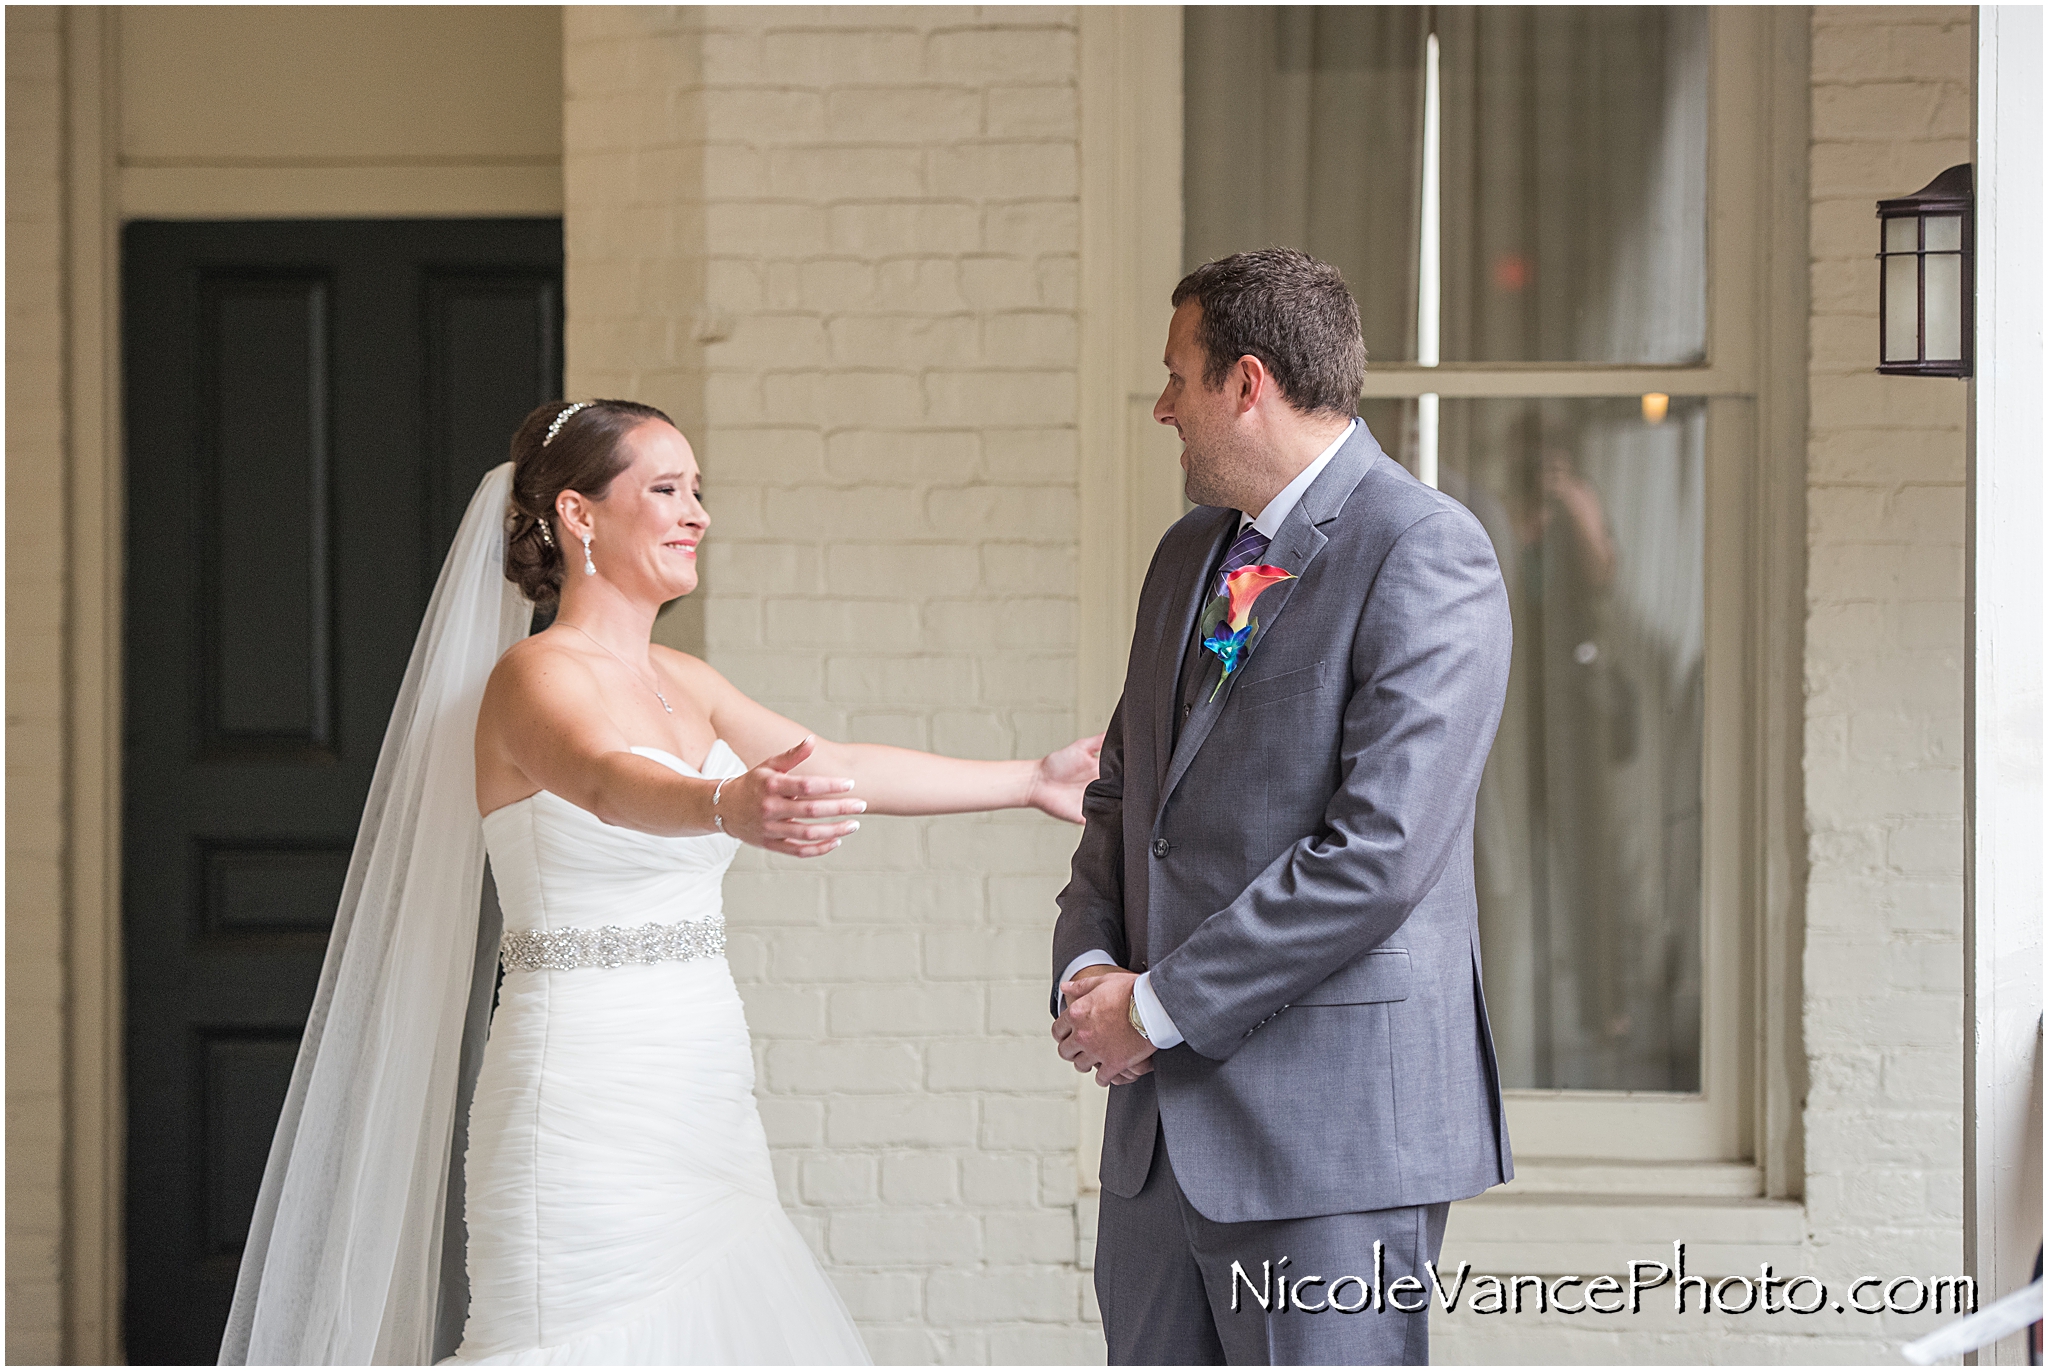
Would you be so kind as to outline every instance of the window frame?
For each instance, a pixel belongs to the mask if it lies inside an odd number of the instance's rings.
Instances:
[[[1702,1088],[1698,1094],[1514,1089],[1505,1093],[1522,1192],[1787,1197],[1801,1190],[1797,1112],[1800,1078],[1798,955],[1803,858],[1801,776],[1805,429],[1807,12],[1714,6],[1709,15],[1708,308],[1706,354],[1700,363],[1663,366],[1519,363],[1386,364],[1368,369],[1363,398],[1633,397],[1652,391],[1707,400],[1706,712],[1703,741],[1702,930]],[[1181,263],[1181,10],[1115,7],[1081,12],[1081,647],[1077,700],[1083,722],[1105,719],[1119,694],[1139,584],[1159,534],[1184,508],[1171,436],[1150,421],[1170,293]],[[1082,1079],[1079,1147],[1083,1187],[1095,1186],[1105,1091]]]

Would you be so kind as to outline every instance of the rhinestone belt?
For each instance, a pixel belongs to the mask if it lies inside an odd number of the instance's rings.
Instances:
[[[726,943],[724,921],[721,915],[703,921],[509,932],[502,937],[500,958],[507,970],[563,970],[689,960],[724,954]]]

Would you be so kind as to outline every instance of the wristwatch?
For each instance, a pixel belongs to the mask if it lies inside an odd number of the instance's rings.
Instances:
[[[1141,1016],[1134,990],[1129,1010],[1129,1020],[1131,1025],[1147,1042],[1151,1041],[1150,1035],[1146,1028]]]

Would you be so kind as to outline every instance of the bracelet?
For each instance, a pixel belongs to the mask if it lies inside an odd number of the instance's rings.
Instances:
[[[720,778],[714,788],[713,801],[713,810],[714,826],[719,833],[724,834],[725,832],[722,816],[718,811],[718,807],[723,786],[731,777]]]

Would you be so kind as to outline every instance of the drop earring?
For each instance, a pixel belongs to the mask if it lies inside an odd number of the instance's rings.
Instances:
[[[585,555],[585,565],[584,569],[586,575],[596,575],[596,570],[591,555],[591,535],[586,533],[582,537],[582,542]]]

